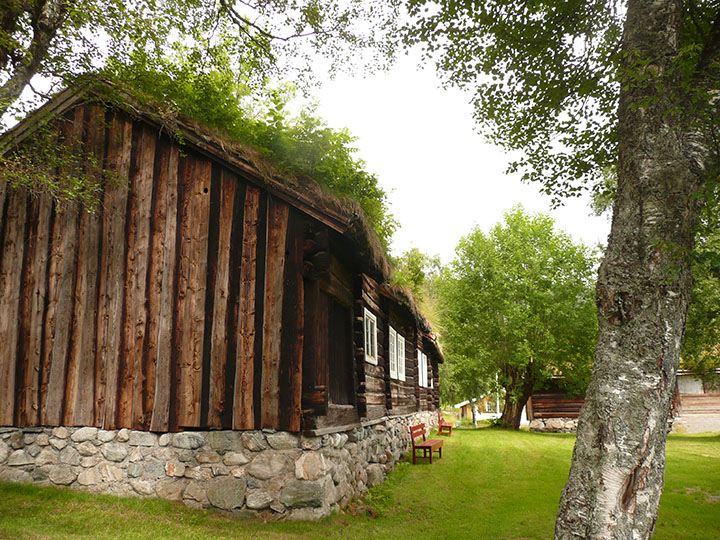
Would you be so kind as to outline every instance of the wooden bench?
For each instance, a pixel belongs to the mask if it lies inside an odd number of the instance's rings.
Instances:
[[[432,464],[433,452],[438,452],[438,457],[442,459],[442,452],[443,440],[437,439],[426,439],[426,433],[425,424],[418,424],[420,425],[411,426],[410,430],[412,445],[412,454],[413,464],[416,464],[416,457],[429,458],[429,463]],[[423,456],[416,456],[416,450],[423,450]],[[416,442],[415,439],[421,437],[422,437],[422,442]]]
[[[450,422],[446,422],[443,418],[442,411],[438,410],[438,435],[442,435],[444,430],[446,430],[448,436],[452,436],[452,432],[453,424]]]

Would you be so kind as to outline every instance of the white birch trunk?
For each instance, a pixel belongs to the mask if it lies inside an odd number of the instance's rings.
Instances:
[[[555,539],[649,539],[652,535],[663,485],[667,425],[691,287],[689,253],[700,209],[699,194],[707,154],[693,133],[693,118],[677,107],[683,100],[678,70],[672,70],[677,51],[682,7],[680,1],[629,0],[623,41],[626,69],[636,70],[631,57],[643,61],[644,73],[651,76],[648,85],[623,86],[620,99],[618,133],[619,141],[618,190],[607,254],[598,274],[597,297],[599,331],[592,377],[580,419],[570,475],[561,499],[556,526]]]

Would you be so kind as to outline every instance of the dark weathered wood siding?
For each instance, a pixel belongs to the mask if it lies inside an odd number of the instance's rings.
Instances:
[[[311,219],[205,157],[179,145],[148,124],[94,105],[81,105],[65,115],[59,129],[65,144],[81,146],[80,151],[91,150],[114,179],[106,185],[97,212],[89,213],[74,203],[55,204],[50,198],[0,186],[0,414],[0,425],[93,425],[108,428],[128,427],[158,431],[206,427],[300,429],[300,411],[304,315],[302,270],[304,221]],[[79,174],[100,174],[90,169]]]
[[[365,267],[352,242],[317,215],[318,209],[292,206],[292,197],[272,195],[263,181],[192,145],[181,145],[150,123],[96,104],[79,104],[58,120],[58,144],[79,155],[92,154],[79,171],[57,171],[86,177],[103,185],[99,206],[91,213],[74,202],[61,203],[0,184],[0,426],[76,425],[166,431],[199,428],[326,430],[436,406],[437,390],[418,388],[417,351],[424,339],[411,312],[358,268]],[[406,381],[390,377],[388,352],[389,324],[405,338]],[[378,365],[365,362],[363,319],[365,307],[377,316]],[[429,372],[437,377],[437,362],[428,355]]]

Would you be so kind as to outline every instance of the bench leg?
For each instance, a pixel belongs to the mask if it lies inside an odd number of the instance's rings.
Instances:
[[[433,461],[432,458],[432,448],[430,448],[429,455],[429,462],[431,465]]]
[[[442,458],[442,448],[441,446],[438,450],[439,456],[439,458]]]

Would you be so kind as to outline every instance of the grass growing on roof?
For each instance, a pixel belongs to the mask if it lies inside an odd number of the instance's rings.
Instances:
[[[445,442],[442,459],[434,460],[433,465],[400,463],[383,486],[375,487],[363,503],[372,509],[370,513],[346,512],[315,523],[262,522],[258,520],[243,520],[212,511],[197,511],[169,502],[152,499],[124,498],[73,491],[13,484],[0,484],[0,538],[87,539],[286,539],[353,539],[364,538],[405,539],[420,536],[437,539],[548,539],[553,535],[555,512],[569,467],[574,436],[485,429],[457,429]],[[654,539],[720,539],[720,436],[677,435],[669,437],[667,457],[666,482]]]

